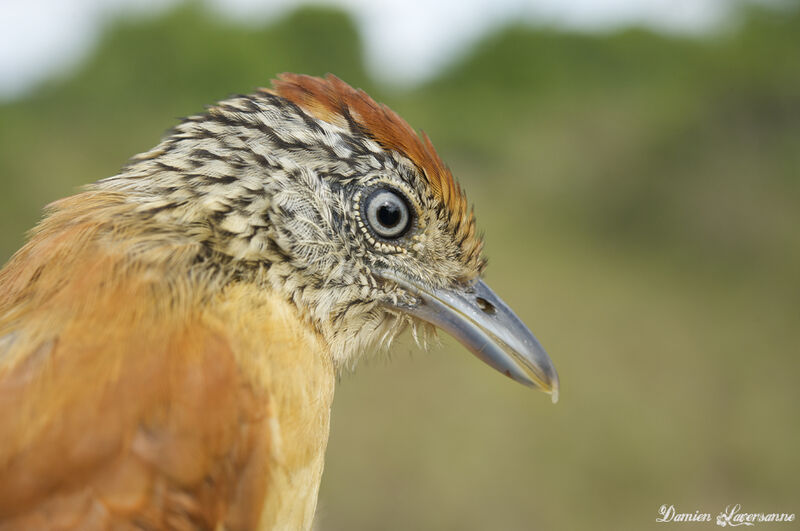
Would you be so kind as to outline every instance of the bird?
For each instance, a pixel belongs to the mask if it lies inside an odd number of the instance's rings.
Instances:
[[[116,175],[97,181],[47,207],[43,219],[0,272],[0,529],[160,529],[191,530],[310,529],[313,523],[328,436],[335,382],[367,353],[386,346],[405,329],[422,338],[441,328],[495,369],[521,383],[558,397],[558,373],[539,341],[483,280],[486,262],[473,208],[426,134],[417,132],[393,111],[331,74],[321,77],[283,73],[266,88],[229,97],[180,122],[153,148],[132,158]]]

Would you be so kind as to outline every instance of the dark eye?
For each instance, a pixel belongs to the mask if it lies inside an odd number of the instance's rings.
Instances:
[[[372,230],[381,237],[389,239],[394,239],[403,235],[411,225],[411,218],[408,205],[404,197],[396,191],[388,189],[378,189],[368,196],[365,202],[366,219]]]

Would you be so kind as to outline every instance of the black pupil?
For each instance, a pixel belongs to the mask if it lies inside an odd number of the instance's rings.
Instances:
[[[378,207],[377,213],[377,219],[385,228],[393,228],[398,224],[401,219],[402,215],[400,207],[395,203],[387,201]]]

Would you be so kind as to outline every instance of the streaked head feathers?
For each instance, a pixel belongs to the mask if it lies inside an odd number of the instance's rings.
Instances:
[[[440,158],[426,134],[418,135],[407,122],[385,105],[376,102],[362,90],[353,88],[334,75],[328,74],[324,79],[301,74],[283,73],[273,82],[271,92],[290,101],[316,118],[342,127],[355,126],[386,149],[395,151],[406,157],[417,166],[436,196],[448,210],[451,228],[463,243],[468,255],[478,259],[482,245],[480,238],[476,237],[475,219],[462,188],[458,185],[449,169]]]

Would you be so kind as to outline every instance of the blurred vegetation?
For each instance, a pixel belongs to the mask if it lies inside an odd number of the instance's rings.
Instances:
[[[411,343],[396,347],[393,363],[368,363],[339,385],[319,514],[321,529],[642,529],[654,526],[660,504],[675,504],[680,511],[717,513],[735,502],[749,512],[800,511],[800,425],[798,421],[800,348],[800,10],[742,9],[739,23],[704,39],[671,37],[635,29],[594,36],[519,25],[491,34],[428,84],[403,93],[375,85],[364,72],[361,43],[352,20],[337,9],[303,8],[265,27],[242,27],[209,14],[197,3],[188,3],[160,18],[117,21],[109,27],[95,54],[78,70],[0,108],[0,260],[12,255],[46,203],[73,192],[81,185],[115,173],[130,155],[149,149],[176,120],[234,92],[246,92],[286,70],[320,75],[330,71],[386,102],[416,126],[426,130],[467,189],[487,238],[488,280],[544,341],[562,377],[562,400],[557,406],[491,372],[446,338],[446,348],[410,358]]]

